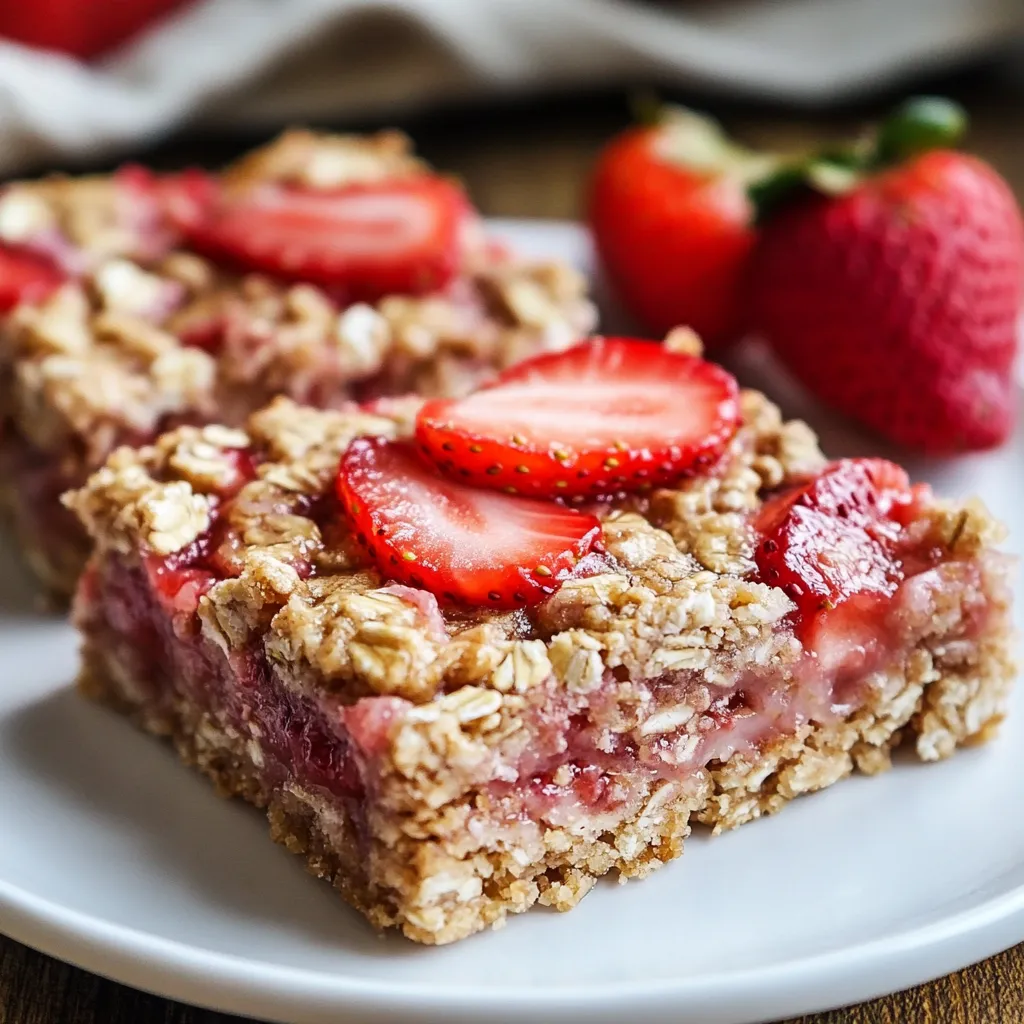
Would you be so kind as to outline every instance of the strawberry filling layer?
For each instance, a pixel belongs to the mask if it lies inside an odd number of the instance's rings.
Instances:
[[[279,680],[262,652],[254,648],[225,657],[221,649],[199,636],[194,612],[200,598],[216,580],[211,572],[157,559],[141,566],[112,561],[88,568],[80,583],[77,601],[77,618],[91,644],[103,646],[108,663],[117,663],[122,681],[131,688],[126,696],[155,720],[180,713],[197,734],[210,739],[210,729],[220,734],[211,742],[227,744],[241,736],[268,792],[294,782],[347,806],[351,820],[360,828],[364,787],[354,746],[339,726],[342,710],[325,699],[314,701],[291,691]],[[183,560],[202,559],[198,545]]]
[[[713,659],[710,672],[685,670],[642,679],[623,678],[622,671],[608,672],[594,689],[576,693],[552,678],[529,690],[524,726],[497,744],[485,763],[447,769],[462,774],[465,792],[487,792],[489,799],[473,825],[484,843],[512,821],[528,827],[569,826],[604,829],[635,814],[653,779],[696,785],[706,769],[738,755],[753,757],[768,744],[809,724],[825,725],[842,719],[871,698],[896,696],[910,655],[927,642],[953,667],[967,662],[979,637],[995,626],[1004,606],[1002,556],[988,554],[971,561],[944,559],[931,549],[901,551],[899,579],[885,595],[874,594],[868,607],[853,599],[842,603],[843,616],[820,621],[810,634],[807,617],[796,612],[780,626],[778,656],[761,665],[743,651]],[[178,715],[198,731],[214,729],[226,745],[243,744],[266,789],[296,785],[343,809],[361,832],[396,727],[413,705],[398,697],[368,697],[346,706],[314,681],[300,693],[267,662],[260,640],[228,655],[199,631],[196,609],[200,598],[220,577],[234,575],[231,536],[217,523],[207,536],[174,557],[133,564],[112,555],[91,567],[79,591],[78,617],[92,648],[115,666],[121,683],[134,689],[130,699],[157,717]],[[328,523],[337,510],[323,509],[315,517]],[[443,625],[430,601],[433,630]],[[303,576],[314,571],[307,562],[295,566]]]

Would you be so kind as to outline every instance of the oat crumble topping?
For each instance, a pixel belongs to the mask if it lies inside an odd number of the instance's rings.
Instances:
[[[80,272],[111,258],[145,256],[149,248],[149,239],[143,237],[132,199],[118,184],[116,177],[93,177],[71,178],[55,175],[41,180],[8,183],[0,191],[0,242],[10,245],[25,246],[53,255],[70,272]]]
[[[535,610],[523,636],[523,617],[485,618],[485,628],[468,628],[464,613],[443,613],[425,591],[418,605],[395,593],[377,573],[352,563],[348,551],[323,574],[305,580],[287,575],[287,587],[266,585],[267,566],[317,561],[333,547],[346,548],[338,521],[330,546],[306,512],[310,501],[332,493],[338,460],[352,438],[360,434],[397,435],[396,420],[358,412],[312,410],[280,398],[250,418],[245,432],[232,432],[218,444],[209,429],[181,428],[136,453],[123,448],[85,487],[67,498],[101,545],[134,529],[136,544],[154,549],[154,530],[166,548],[169,532],[184,547],[195,539],[195,501],[213,502],[233,471],[223,459],[248,436],[261,454],[255,479],[243,485],[226,516],[237,539],[239,577],[217,583],[201,602],[203,625],[220,645],[249,641],[256,626],[266,630],[266,651],[285,679],[299,690],[330,689],[349,702],[371,692],[419,702],[469,684],[513,692],[551,672],[569,688],[584,690],[599,683],[606,670],[620,667],[644,677],[682,668],[708,669],[716,651],[765,662],[785,655],[785,642],[775,627],[794,607],[782,591],[748,579],[751,542],[742,512],[756,508],[767,485],[793,484],[824,461],[812,436],[802,425],[786,424],[765,397],[749,391],[744,397],[745,420],[717,473],[683,482],[678,489],[656,491],[650,498],[650,520],[637,512],[612,511],[603,516],[607,570],[569,580]],[[185,505],[175,532],[154,524],[149,506],[166,500],[168,489]]]
[[[371,135],[337,135],[300,130],[289,130],[273,141],[238,160],[225,171],[224,180],[229,189],[246,189],[266,183],[290,184],[325,190],[353,184],[367,183],[426,172],[428,167],[414,155],[410,139],[399,131],[387,130]]]
[[[593,330],[597,317],[582,274],[559,263],[518,259],[490,242],[478,218],[467,211],[460,273],[445,290],[421,296],[393,295],[343,308],[326,290],[307,284],[281,282],[259,274],[237,275],[194,253],[175,249],[182,242],[168,215],[169,194],[184,202],[194,184],[127,167],[109,177],[17,182],[0,187],[0,243],[27,249],[62,270],[68,281],[47,299],[18,309],[0,322],[0,423],[7,439],[0,453],[13,484],[0,488],[0,499],[12,515],[28,556],[55,593],[70,593],[89,549],[72,519],[62,519],[57,494],[81,483],[120,444],[140,445],[177,424],[216,422],[237,425],[279,393],[311,406],[330,408],[387,395],[460,396],[524,356],[565,348]],[[227,168],[219,178],[229,192],[273,184],[323,190],[430,172],[399,132],[351,137],[293,130]],[[280,483],[293,469],[276,473]]]

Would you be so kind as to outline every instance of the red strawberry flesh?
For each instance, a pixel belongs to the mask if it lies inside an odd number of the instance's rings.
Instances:
[[[442,288],[452,280],[459,266],[461,226],[470,208],[462,192],[451,182],[425,175],[369,184],[352,185],[327,191],[267,185],[240,195],[225,195],[206,215],[183,225],[198,250],[240,266],[288,278],[299,278],[343,291],[349,299],[371,299],[392,293],[421,293]]]
[[[791,507],[798,503],[812,507],[830,516],[848,520],[856,526],[876,526],[891,515],[898,518],[898,507],[911,501],[910,480],[902,468],[886,460],[877,458],[842,460],[804,486],[798,487],[766,502],[758,514],[757,527],[763,533],[768,533],[780,524]]]
[[[338,479],[338,496],[355,533],[384,575],[408,585],[426,589],[450,603],[499,608],[513,608],[533,604],[555,591],[580,557],[593,548],[600,534],[598,519],[558,505],[480,491],[436,476],[418,460],[414,449],[406,443],[364,438],[353,442],[342,457]]]
[[[668,482],[692,470],[704,467],[718,456],[737,428],[739,416],[737,383],[724,369],[692,356],[672,352],[650,342],[620,338],[598,338],[565,351],[528,360],[501,375],[493,385],[462,400],[435,400],[425,404],[417,419],[417,439],[426,455],[443,470],[480,486],[544,497],[568,497],[629,491]]]
[[[805,636],[818,631],[834,609],[857,596],[865,608],[871,605],[868,595],[890,597],[903,575],[893,550],[902,510],[909,506],[914,496],[904,470],[882,459],[858,459],[835,462],[810,483],[764,504],[754,524],[762,537],[754,555],[762,580],[785,591],[796,605]]]
[[[1024,288],[1024,223],[1010,188],[993,170],[969,154],[935,150],[868,179],[851,193],[837,198],[811,197],[784,209],[767,221],[749,272],[751,325],[765,336],[791,371],[820,399],[901,445],[936,454],[990,448],[1005,441],[1013,427],[1018,388],[1013,372]]]
[[[812,612],[822,607],[838,604],[853,594],[868,591],[891,594],[894,588],[891,561],[883,546],[860,527],[817,510],[798,504],[789,511],[784,523],[782,540],[767,540],[762,544],[760,562],[764,563],[763,573],[768,582],[785,590],[801,609]]]
[[[22,302],[39,302],[62,283],[64,275],[46,259],[29,252],[5,246],[0,246],[0,312],[6,312]]]

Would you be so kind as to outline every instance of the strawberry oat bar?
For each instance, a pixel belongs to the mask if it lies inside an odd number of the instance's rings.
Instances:
[[[42,579],[57,593],[69,594],[89,551],[86,537],[58,502],[62,490],[80,485],[119,444],[144,444],[176,424],[240,423],[277,393],[322,408],[413,390],[428,395],[457,395],[527,355],[564,348],[592,328],[595,315],[580,274],[558,262],[520,260],[485,238],[479,219],[457,185],[426,169],[396,132],[361,138],[291,132],[216,176],[197,171],[165,176],[130,167],[110,177],[11,184],[0,192],[0,403],[0,493],[20,532],[23,547]]]
[[[138,450],[120,449],[67,501],[97,542],[80,586],[74,615],[83,638],[82,689],[172,742],[223,791],[267,809],[273,837],[299,855],[377,927],[395,927],[424,944],[456,941],[538,903],[566,911],[607,872],[638,879],[678,855],[693,822],[729,830],[858,770],[880,773],[899,742],[930,762],[993,733],[1011,682],[1006,558],[994,548],[1001,531],[980,504],[943,502],[884,459],[825,461],[810,430],[695,355],[684,332],[665,345],[606,338],[528,361],[464,400],[409,404],[403,417],[354,409],[319,411],[280,397],[238,427],[181,427]]]

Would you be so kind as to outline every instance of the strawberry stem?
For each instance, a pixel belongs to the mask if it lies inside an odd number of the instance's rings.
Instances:
[[[948,99],[924,96],[912,98],[900,105],[881,123],[876,139],[874,165],[885,165],[898,162],[931,149],[955,146],[964,135],[967,125],[967,114],[960,105]]]
[[[756,210],[759,223],[800,194],[816,193],[828,195],[841,195],[854,189],[870,174],[931,149],[953,146],[962,138],[967,126],[967,115],[958,103],[939,97],[915,97],[904,102],[885,118],[874,133],[853,142],[814,150],[777,165],[748,186],[748,194]]]
[[[815,152],[782,163],[768,174],[752,182],[747,188],[748,196],[756,212],[756,222],[761,223],[798,195],[814,192],[829,195],[838,195],[850,190],[861,178],[866,159],[861,145],[848,145]]]

